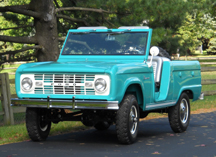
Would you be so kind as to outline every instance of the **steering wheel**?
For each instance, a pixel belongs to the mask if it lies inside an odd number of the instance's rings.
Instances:
[[[125,53],[134,54],[143,54],[144,52],[144,48],[143,48],[140,46],[130,46],[129,49],[126,50]]]

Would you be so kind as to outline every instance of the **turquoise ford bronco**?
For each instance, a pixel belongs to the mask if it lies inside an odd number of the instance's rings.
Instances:
[[[137,26],[129,27],[124,26],[117,29],[109,29],[105,27],[81,27],[77,29],[69,30],[59,57],[57,61],[30,63],[21,65],[17,70],[15,79],[17,98],[11,101],[12,106],[26,106],[26,125],[29,136],[34,141],[38,141],[45,140],[48,136],[51,127],[51,123],[57,123],[63,121],[80,121],[87,126],[92,126],[99,130],[103,130],[108,129],[110,125],[115,124],[116,128],[117,137],[120,143],[126,144],[130,144],[136,141],[139,125],[139,119],[145,117],[151,112],[168,113],[169,121],[171,127],[174,132],[179,133],[183,132],[187,129],[190,119],[190,103],[189,99],[196,100],[204,97],[201,91],[201,69],[198,61],[171,61],[169,55],[165,54],[160,47],[153,46],[150,48],[151,42],[152,30],[148,27]]]

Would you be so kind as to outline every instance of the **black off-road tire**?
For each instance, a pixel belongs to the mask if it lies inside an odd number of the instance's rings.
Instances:
[[[159,52],[158,56],[165,57],[171,60],[171,58],[168,52],[164,49],[160,47],[157,48],[159,48]]]
[[[110,127],[110,124],[109,123],[105,121],[100,121],[102,122],[99,122],[94,126],[96,129],[101,131],[106,130]]]
[[[189,124],[190,118],[190,103],[188,95],[186,93],[182,93],[176,105],[172,107],[170,107],[168,112],[169,122],[172,129],[175,133],[180,133],[185,132]]]
[[[135,96],[131,94],[127,94],[129,95],[125,95],[122,102],[121,102],[119,110],[117,111],[116,120],[116,126],[117,136],[120,143],[125,144],[131,144],[135,142],[137,137],[139,125],[139,107]]]
[[[31,108],[27,108],[26,111],[26,125],[29,136],[33,141],[42,141],[46,140],[49,134],[51,126],[51,121],[48,121],[47,118],[48,111],[47,109]]]

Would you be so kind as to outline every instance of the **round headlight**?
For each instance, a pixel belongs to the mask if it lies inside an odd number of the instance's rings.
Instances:
[[[101,78],[98,78],[95,82],[95,88],[97,92],[101,92],[105,91],[107,84],[105,80]]]
[[[21,83],[23,90],[27,91],[31,90],[33,84],[31,79],[27,77],[23,78],[23,79]]]

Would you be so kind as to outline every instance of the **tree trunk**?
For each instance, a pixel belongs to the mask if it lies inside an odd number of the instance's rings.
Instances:
[[[32,0],[30,4],[29,9],[33,10],[41,14],[40,19],[35,17],[34,22],[35,27],[36,31],[36,35],[35,36],[37,40],[39,45],[43,47],[42,48],[37,51],[37,57],[38,61],[56,61],[59,54],[58,41],[57,21],[56,15],[55,12],[55,7],[53,3],[53,0]]]

